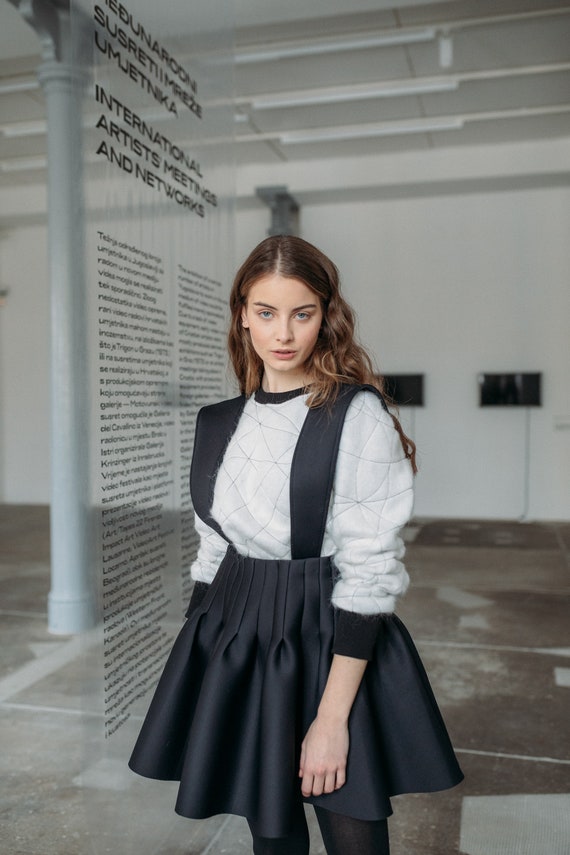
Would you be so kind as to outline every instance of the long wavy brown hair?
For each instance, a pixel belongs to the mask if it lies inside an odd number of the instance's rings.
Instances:
[[[262,277],[273,274],[300,280],[318,296],[322,308],[323,320],[316,345],[305,367],[311,381],[307,403],[310,408],[331,404],[338,394],[343,383],[368,384],[377,388],[388,402],[392,404],[386,393],[382,376],[375,371],[369,354],[355,339],[355,313],[341,295],[339,272],[333,262],[315,246],[296,236],[271,236],[262,241],[250,254],[236,274],[230,296],[231,317],[228,341],[230,359],[242,393],[250,397],[261,385],[264,364],[253,348],[249,329],[242,327],[242,309],[246,306],[249,289]],[[404,432],[396,415],[390,412],[400,438],[405,455],[410,461],[415,474],[417,470],[415,444]]]

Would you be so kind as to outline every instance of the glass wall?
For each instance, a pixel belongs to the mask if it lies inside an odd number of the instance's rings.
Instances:
[[[196,548],[188,481],[196,412],[205,403],[227,395],[225,331],[227,297],[233,264],[232,69],[232,25],[227,0],[210,0],[206,3],[101,0],[98,4],[73,0],[72,27],[81,117],[77,182],[82,191],[80,238],[86,299],[85,346],[88,357],[85,402],[88,413],[85,452],[89,460],[89,487],[93,540],[90,557],[98,607],[97,629],[87,636],[85,655],[85,761],[82,776],[86,808],[97,852],[187,852],[194,824],[173,815],[175,785],[141,780],[128,770],[127,762],[152,691],[183,616],[192,586],[188,570]]]

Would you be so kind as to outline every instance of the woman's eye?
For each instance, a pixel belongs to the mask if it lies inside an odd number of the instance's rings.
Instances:
[[[305,320],[309,318],[310,317],[309,313],[305,312],[298,312],[296,317],[300,320]]]
[[[260,317],[265,319],[270,318],[272,317],[272,313],[268,310],[264,310],[259,313]]]

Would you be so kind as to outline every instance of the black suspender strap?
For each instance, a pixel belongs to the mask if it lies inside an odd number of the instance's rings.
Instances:
[[[326,406],[310,409],[303,425],[296,447],[291,468],[290,489],[291,521],[291,558],[308,558],[320,555],[333,483],[340,440],[347,410],[355,394],[366,389],[376,394],[381,400],[383,407],[387,409],[384,400],[376,388],[368,385],[346,385],[342,389],[331,408]]]
[[[308,558],[320,555],[333,483],[340,440],[347,410],[354,396],[360,391],[368,390],[380,397],[383,407],[387,410],[384,400],[376,388],[368,385],[345,385],[342,388],[333,405],[309,409],[297,442],[292,462],[290,480],[291,529],[291,558]],[[202,408],[198,414],[194,447],[190,475],[190,489],[193,505],[198,516],[226,540],[225,534],[211,514],[216,476],[227,446],[236,428],[246,402],[245,395]]]
[[[203,408],[199,411],[196,426],[195,441],[190,473],[190,491],[194,508],[199,517],[226,540],[227,539],[218,523],[214,520],[210,513],[212,506],[216,475],[226,448],[236,428],[245,404],[246,399],[244,395]]]

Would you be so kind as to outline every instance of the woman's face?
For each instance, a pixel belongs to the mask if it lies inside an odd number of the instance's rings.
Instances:
[[[263,385],[266,391],[275,392],[289,391],[305,385],[311,380],[306,371],[306,364],[314,349],[318,337],[323,315],[319,298],[303,281],[273,273],[260,278],[249,289],[246,306],[242,310],[242,322],[244,327],[249,329],[253,346],[264,365],[264,376]]]

